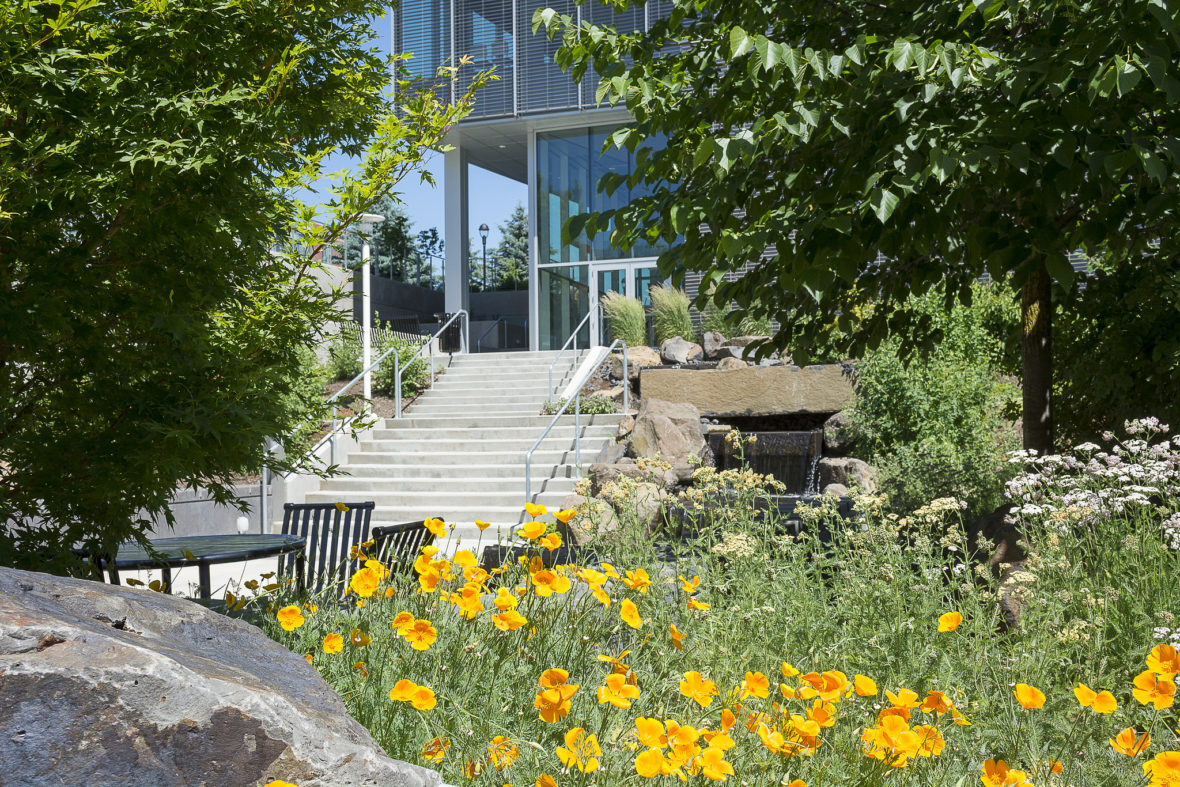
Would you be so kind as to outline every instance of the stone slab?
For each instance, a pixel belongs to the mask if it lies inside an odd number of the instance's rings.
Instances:
[[[728,370],[644,369],[641,374],[640,388],[643,399],[654,398],[672,402],[686,402],[695,405],[703,416],[752,416],[803,413],[821,414],[838,412],[852,403],[851,364],[828,364],[803,368],[787,366],[756,367]]]

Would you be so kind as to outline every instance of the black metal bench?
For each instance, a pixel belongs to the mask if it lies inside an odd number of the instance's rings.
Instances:
[[[425,525],[424,520],[393,525],[373,527],[374,557],[392,572],[409,572],[423,547],[431,545],[435,539],[435,535]]]
[[[370,522],[375,503],[370,501],[315,504],[285,504],[282,534],[305,537],[306,578],[307,588],[316,594],[329,585],[338,583],[343,594],[350,576],[362,566],[359,556],[353,557],[352,547],[358,547],[369,539]],[[279,560],[279,576],[290,576],[296,568],[296,557],[292,555]]]

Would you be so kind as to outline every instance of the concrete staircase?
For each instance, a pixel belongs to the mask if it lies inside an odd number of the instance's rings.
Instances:
[[[525,453],[553,417],[539,415],[547,396],[548,369],[557,352],[457,354],[431,390],[421,396],[401,419],[386,419],[341,468],[348,474],[324,481],[320,491],[307,495],[307,502],[375,500],[374,525],[393,524],[438,516],[454,527],[445,549],[452,552],[458,538],[466,545],[511,539],[515,526],[524,519]],[[574,446],[575,422],[573,414],[564,416],[533,455],[532,470],[533,500],[555,509],[572,490],[577,478]],[[612,439],[622,414],[581,416],[581,462],[587,466]],[[555,369],[555,387],[571,373],[571,359],[568,351]],[[494,525],[481,535],[474,523],[476,518]]]

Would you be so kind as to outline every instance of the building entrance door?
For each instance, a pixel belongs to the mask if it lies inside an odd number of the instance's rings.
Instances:
[[[652,264],[652,259],[647,261],[630,263],[593,265],[592,283],[595,288],[591,302],[600,302],[601,297],[610,291],[637,299],[643,304],[645,310],[650,307],[650,286],[660,281],[658,270]],[[600,310],[596,310],[591,319],[591,333],[599,344],[607,345],[613,340],[608,325],[602,317]],[[648,314],[646,322],[648,336],[647,341],[651,342],[651,318]]]

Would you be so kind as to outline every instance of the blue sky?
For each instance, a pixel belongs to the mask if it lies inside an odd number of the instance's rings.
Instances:
[[[470,237],[478,241],[477,227],[483,222],[489,226],[488,248],[493,249],[500,239],[499,225],[505,221],[517,204],[526,204],[527,186],[471,165],[468,176]],[[436,179],[437,187],[420,184],[416,175],[406,179],[399,188],[407,215],[412,219],[415,229],[437,227],[441,235],[443,231],[443,193],[442,156],[435,154],[427,164]],[[390,33],[388,17],[373,21],[378,35],[377,45],[387,52],[390,48]],[[317,190],[299,195],[303,199],[316,205],[327,201],[329,181],[320,181],[315,184]],[[356,163],[347,156],[335,156],[326,163],[325,173],[348,169]]]

